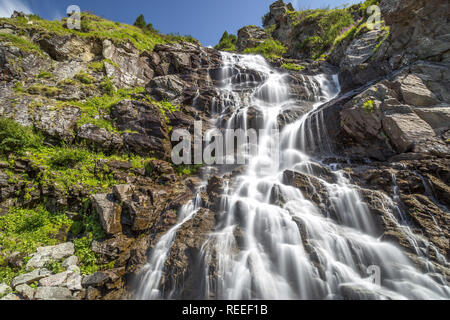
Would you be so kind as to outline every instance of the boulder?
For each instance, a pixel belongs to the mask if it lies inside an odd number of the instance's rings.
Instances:
[[[0,286],[0,296],[6,295],[8,293],[12,291],[12,290],[9,286],[4,283],[1,283]]]
[[[114,63],[105,62],[106,75],[112,79],[116,86],[123,88],[140,86],[144,86],[154,77],[154,72],[149,65],[150,65],[150,58],[146,53],[141,54],[138,49],[135,48],[131,42],[127,42],[120,44],[114,44],[109,40],[107,39],[103,41],[103,48],[102,53],[103,57]]]
[[[24,284],[30,284],[43,278],[51,274],[51,272],[45,269],[36,269],[31,272],[26,274],[24,274],[20,275],[14,278],[11,283],[11,287],[14,288],[19,285]]]
[[[122,231],[121,219],[122,209],[120,205],[115,202],[112,194],[99,194],[92,196],[92,201],[93,207],[99,216],[102,226],[104,230],[107,234],[112,235],[119,233]]]
[[[39,247],[36,253],[33,254],[31,259],[27,262],[26,269],[30,270],[33,268],[41,268],[45,266],[45,264],[51,261],[57,261],[70,256],[74,254],[74,245],[70,241],[66,243],[60,244],[55,246]]]
[[[19,294],[24,298],[28,300],[32,300],[33,299],[35,294],[35,290],[26,284],[22,284],[17,286],[16,285],[15,291]]]
[[[77,256],[71,256],[69,257],[63,261],[61,265],[62,267],[67,269],[68,268],[71,266],[75,266],[78,265],[79,259]]]
[[[123,146],[123,142],[121,137],[119,133],[110,132],[104,128],[99,128],[98,126],[91,124],[83,124],[77,131],[77,138],[84,140],[88,145],[92,146],[97,149],[105,150],[112,150],[116,151],[121,150]]]
[[[270,37],[265,30],[259,27],[255,26],[248,26],[241,28],[238,32],[238,38],[236,44],[236,51],[241,52],[248,48],[252,48],[256,47]]]
[[[71,291],[67,288],[59,287],[38,287],[35,295],[35,299],[40,300],[75,300],[75,299],[72,295]]]
[[[168,135],[168,128],[164,117],[159,107],[151,104],[136,101],[124,100],[112,107],[111,114],[116,123],[118,130],[127,131],[123,135],[124,147],[130,151],[145,156],[151,155],[166,158],[170,157],[171,146]]]
[[[39,285],[45,287],[55,287],[62,286],[65,282],[69,273],[70,272],[64,271],[66,272],[63,272],[43,278],[40,280],[39,281]]]
[[[83,277],[82,281],[82,285],[84,288],[93,287],[100,287],[106,283],[110,278],[107,273],[101,272],[96,272],[96,273]]]

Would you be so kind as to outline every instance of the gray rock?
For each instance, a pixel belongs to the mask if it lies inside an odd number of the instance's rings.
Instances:
[[[32,300],[33,299],[35,294],[35,290],[28,285],[26,284],[20,284],[22,285],[18,285],[15,289],[15,291],[21,295],[24,298],[28,300]]]
[[[401,84],[400,88],[403,98],[406,103],[410,105],[424,107],[428,107],[439,103],[435,96],[425,85],[421,79],[417,76],[413,74],[409,74],[408,76],[401,80]]]
[[[82,276],[78,273],[70,273],[67,278],[66,283],[67,288],[71,290],[76,291],[82,290]]]
[[[24,284],[30,284],[43,278],[49,275],[50,273],[48,270],[44,269],[36,269],[31,272],[26,274],[20,275],[14,278],[11,283],[12,288],[14,288],[19,285]]]
[[[72,295],[71,291],[67,288],[59,287],[38,287],[35,295],[35,299],[40,300],[73,300],[75,299]]]
[[[111,77],[118,87],[122,87],[144,86],[153,78],[154,72],[149,65],[149,57],[143,54],[141,55],[139,51],[129,42],[122,44],[114,44],[109,40],[103,40],[103,57],[112,61],[115,64],[111,64],[105,61],[105,68],[107,76]]]
[[[11,287],[10,287],[4,283],[1,283],[0,286],[0,296],[2,296],[10,292],[11,291],[12,291]]]
[[[236,44],[236,50],[240,52],[244,51],[247,48],[252,48],[256,47],[270,37],[265,31],[265,30],[259,27],[255,26],[247,26],[242,28],[238,32],[238,38]]]
[[[8,294],[4,297],[0,299],[1,300],[21,300],[20,297],[15,294],[11,293]]]
[[[67,269],[71,266],[75,266],[78,265],[79,259],[77,256],[71,256],[66,259],[65,259],[61,265],[62,267]]]
[[[65,282],[69,274],[69,272],[65,271],[67,272],[64,272],[49,276],[38,281],[40,286],[49,287],[55,287],[62,286]]]
[[[109,279],[109,277],[106,273],[100,272],[96,272],[96,273],[83,277],[82,281],[82,285],[84,288],[91,287],[96,287],[101,286],[106,283]]]
[[[100,128],[95,125],[91,124],[83,124],[79,129],[77,133],[77,137],[86,141],[90,145],[103,149],[110,149],[119,150],[123,147],[123,142],[120,134],[110,132],[104,128]]]
[[[54,246],[41,247],[37,249],[37,252],[33,256],[28,262],[26,266],[27,271],[33,268],[41,268],[45,266],[45,264],[53,260],[60,260],[64,258],[68,257],[74,254],[74,245],[70,242],[65,243]]]
[[[122,209],[120,205],[114,201],[112,194],[98,194],[93,196],[92,195],[92,200],[93,206],[96,211],[99,215],[100,221],[105,232],[111,235],[122,232],[121,217]]]

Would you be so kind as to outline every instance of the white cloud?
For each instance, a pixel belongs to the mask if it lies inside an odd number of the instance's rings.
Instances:
[[[32,13],[32,12],[28,5],[22,1],[20,0],[0,0],[0,17],[9,17],[12,15],[14,11],[21,11],[28,14]]]

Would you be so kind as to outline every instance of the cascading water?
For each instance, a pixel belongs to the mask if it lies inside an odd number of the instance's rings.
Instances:
[[[317,172],[317,161],[306,154],[309,144],[326,145],[328,137],[320,132],[323,125],[321,114],[316,112],[314,120],[307,113],[295,122],[285,125],[278,136],[279,116],[286,105],[295,105],[297,101],[291,100],[285,77],[271,68],[262,57],[258,56],[223,53],[222,86],[217,90],[221,98],[214,106],[218,113],[217,126],[221,128],[248,130],[249,114],[256,109],[262,118],[256,154],[250,157],[244,171],[225,186],[216,228],[203,245],[200,257],[204,265],[204,284],[199,290],[198,297],[221,299],[340,299],[349,296],[356,299],[450,299],[450,288],[443,277],[436,274],[432,265],[427,272],[433,273],[433,277],[416,269],[407,257],[395,246],[381,241],[371,214],[355,188],[350,185],[343,173],[337,170],[330,170],[331,180]],[[185,207],[179,223],[160,239],[153,251],[139,289],[139,297],[144,299],[171,298],[160,289],[160,280],[164,272],[164,264],[178,228],[196,214],[196,206],[191,203]],[[318,76],[303,78],[314,108],[334,97],[340,91],[336,77]],[[332,213],[325,212],[289,182],[297,174],[319,181],[326,189],[324,201]],[[396,205],[391,199],[386,211],[391,211],[391,222],[402,228],[396,217]],[[379,274],[379,282],[370,276],[373,270]],[[311,121],[315,121],[316,132],[311,132]],[[408,238],[415,242],[414,235],[408,233]],[[314,141],[314,136],[320,136],[319,141]],[[279,156],[272,150],[280,150]]]

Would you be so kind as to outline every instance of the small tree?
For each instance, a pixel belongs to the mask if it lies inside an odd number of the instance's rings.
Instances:
[[[147,25],[147,23],[146,22],[143,14],[141,14],[136,20],[134,24],[134,26],[141,28],[145,28]]]

